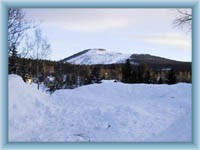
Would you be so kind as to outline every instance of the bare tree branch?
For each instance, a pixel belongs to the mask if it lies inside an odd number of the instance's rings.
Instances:
[[[35,28],[37,25],[34,24],[33,21],[29,21],[25,19],[25,13],[22,9],[14,8],[9,8],[8,11],[8,52],[10,55],[10,52],[13,48],[13,46],[17,47],[22,39],[24,35],[25,31],[26,31],[31,28]]]
[[[36,28],[34,31],[34,35],[30,38],[31,37],[26,37],[27,42],[26,40],[25,45],[25,50],[28,49],[29,49],[28,55],[27,56],[33,59],[44,59],[48,57],[50,55],[51,51],[51,46],[49,42],[48,41],[47,37],[44,36],[40,28]]]
[[[26,58],[26,57],[30,57],[32,50],[33,52],[34,44],[33,39],[31,39],[31,37],[26,34],[24,37],[24,43],[22,48],[21,57]]]
[[[189,11],[185,9],[177,9],[177,14],[178,12],[177,16],[173,22],[173,24],[179,27],[186,27],[184,26],[189,27],[190,31],[191,30],[192,18],[192,13]]]

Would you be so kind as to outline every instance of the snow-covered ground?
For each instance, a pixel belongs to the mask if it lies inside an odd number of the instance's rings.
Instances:
[[[9,75],[9,141],[92,141],[124,141],[131,142],[144,141],[148,142],[155,141],[191,141],[192,137],[191,110],[191,84],[181,83],[174,85],[166,85],[126,84],[118,82],[109,81],[105,81],[101,84],[94,84],[80,87],[75,89],[59,90],[50,95],[47,93],[42,91],[38,91],[35,86],[24,83],[20,77],[16,75]]]

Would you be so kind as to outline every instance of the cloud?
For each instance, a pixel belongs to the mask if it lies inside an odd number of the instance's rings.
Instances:
[[[59,24],[54,24],[57,26],[59,26],[67,30],[75,31],[80,32],[95,32],[104,31],[108,30],[113,29],[124,27],[130,24],[127,21],[123,19],[120,20],[119,18],[118,20],[113,18],[106,17],[106,18],[99,19],[91,18],[93,19],[82,20],[70,22],[67,21]]]
[[[63,28],[67,30],[75,31],[80,32],[96,32],[108,30],[118,28],[125,27],[129,25],[133,25],[134,21],[128,13],[131,10],[127,11],[124,11],[124,9],[54,9],[25,9],[26,12],[28,17],[35,18],[36,20],[40,20],[44,26],[51,26]]]
[[[31,18],[35,18],[36,20],[40,20],[44,24],[50,26],[54,26],[62,28],[69,30],[81,32],[95,32],[108,30],[113,29],[127,28],[128,27],[136,28],[139,26],[146,26],[147,23],[149,27],[150,26],[155,26],[155,24],[167,24],[172,19],[173,15],[172,10],[176,10],[174,9],[139,9],[123,8],[119,9],[111,8],[95,8],[97,9],[91,8],[77,8],[55,9],[38,9],[31,8],[27,9],[23,9],[27,12],[27,17]]]
[[[176,16],[176,9],[161,9],[153,8],[155,9],[127,8],[120,9],[112,8],[102,8],[98,9],[88,8],[68,8],[62,9],[58,8],[54,9],[53,8],[43,9],[30,8],[24,9],[26,12],[26,17],[30,18],[34,20],[38,20],[42,22],[40,27],[50,40],[54,49],[58,51],[53,54],[55,56],[62,49],[67,49],[67,54],[74,53],[75,50],[81,50],[85,48],[97,47],[114,49],[118,49],[122,52],[127,53],[133,49],[141,50],[141,52],[157,54],[161,56],[167,53],[174,55],[175,51],[179,53],[184,50],[181,54],[185,54],[185,57],[188,58],[191,51],[191,39],[188,35],[184,35],[184,31],[180,31],[173,27],[173,20]],[[53,41],[59,41],[58,45]]]
[[[144,41],[145,42],[167,46],[174,47],[181,49],[187,50],[191,50],[191,44],[192,46],[191,39],[185,36],[181,35],[177,33],[166,33],[164,34],[157,34],[146,36],[140,36],[140,39]]]

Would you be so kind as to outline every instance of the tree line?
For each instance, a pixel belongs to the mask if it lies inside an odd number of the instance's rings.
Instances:
[[[160,74],[162,70],[158,71],[154,71],[150,68],[148,66],[146,63],[142,63],[138,65],[131,65],[129,58],[124,65],[122,71],[122,82],[129,83],[145,83],[149,84],[151,83],[156,84],[154,83],[160,84],[165,83],[170,84],[174,84],[178,82],[176,75],[175,69],[171,68],[166,71],[165,70],[164,76],[161,76]]]
[[[75,88],[80,86],[85,85],[96,83],[101,83],[101,80],[111,80],[120,81],[126,83],[135,83],[158,84],[164,84],[162,83],[170,84],[174,84],[178,82],[191,82],[191,71],[186,73],[178,74],[181,72],[173,69],[165,70],[155,70],[144,63],[140,63],[139,65],[132,65],[128,59],[125,64],[95,65],[76,65],[68,63],[65,63],[58,61],[42,60],[22,58],[13,55],[12,57],[9,57],[9,74],[13,74],[12,73],[20,75],[25,82],[28,79],[34,80],[32,81],[39,84],[43,83],[53,91],[57,89],[70,88]],[[37,74],[37,68],[38,69],[39,74]],[[38,61],[39,63],[38,68],[37,65]],[[50,80],[51,77],[54,80]]]

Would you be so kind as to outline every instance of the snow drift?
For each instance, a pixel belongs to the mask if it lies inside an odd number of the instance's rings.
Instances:
[[[39,91],[33,86],[25,84],[19,76],[15,75],[9,75],[9,141],[64,141],[68,142],[73,141],[97,141],[121,141],[132,142],[143,141],[147,142],[156,141],[173,141],[190,142],[192,138],[191,103],[191,84],[181,83],[174,85],[157,85],[135,84],[126,84],[118,82],[109,81],[105,81],[101,84],[93,84],[74,89],[58,90],[51,95],[41,91]]]
[[[14,141],[34,141],[43,140],[39,137],[42,136],[41,131],[45,133],[45,129],[44,126],[47,120],[46,119],[53,111],[54,106],[51,103],[51,99],[49,95],[37,90],[37,88],[34,88],[30,85],[25,83],[22,79],[22,78],[16,75],[9,75],[9,90],[8,88],[9,95],[8,97],[9,101],[8,106],[9,104],[9,110],[8,114],[9,118],[9,140]]]

